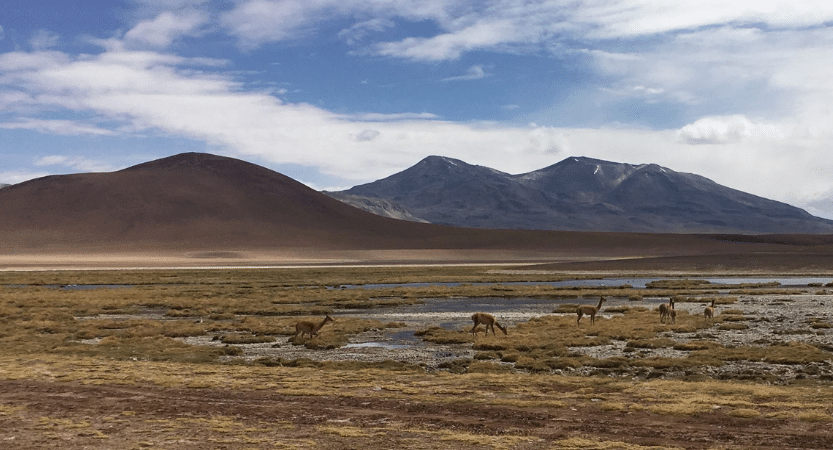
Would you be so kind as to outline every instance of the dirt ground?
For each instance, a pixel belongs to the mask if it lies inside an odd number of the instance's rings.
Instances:
[[[0,381],[0,405],[15,405],[16,409],[5,408],[0,415],[0,445],[4,448],[34,449],[45,448],[77,449],[108,448],[244,449],[249,448],[389,449],[396,448],[688,448],[820,449],[833,448],[833,438],[828,424],[785,420],[735,418],[721,413],[703,414],[692,417],[663,416],[642,411],[605,411],[590,403],[572,403],[560,408],[522,408],[498,405],[474,409],[464,403],[416,402],[405,399],[384,400],[347,396],[290,396],[261,391],[167,388],[150,385],[87,385],[74,382],[19,381]]]

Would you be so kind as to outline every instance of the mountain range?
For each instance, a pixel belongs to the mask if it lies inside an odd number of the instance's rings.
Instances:
[[[643,254],[655,248],[696,248],[697,253],[724,240],[707,237],[656,236],[504,230],[470,229],[388,218],[357,209],[272,170],[237,159],[202,153],[184,153],[111,172],[47,176],[0,188],[0,254],[85,253],[173,252],[262,251],[278,249],[303,252],[310,257],[333,250],[396,250],[392,258],[400,258],[404,251],[426,249],[459,252],[470,250],[509,250],[525,258],[540,251],[574,252],[581,253],[595,246],[629,248],[623,252]]]
[[[621,269],[625,263],[637,268],[651,267],[670,268],[676,264],[708,270],[729,265],[755,271],[762,265],[790,270],[813,271],[830,266],[833,249],[833,234],[679,234],[465,228],[388,218],[355,208],[272,170],[237,159],[201,153],[184,153],[111,172],[47,176],[0,188],[0,267],[106,267],[226,264],[341,264],[564,262],[586,270],[603,270],[606,259]],[[521,191],[532,197],[543,194],[528,189]]]
[[[474,228],[669,233],[833,233],[833,221],[813,216],[800,208],[726,187],[698,175],[679,172],[654,164],[631,165],[583,157],[571,157],[543,169],[516,175],[442,156],[429,156],[410,168],[380,180],[327,194],[359,207],[379,213],[386,208],[378,202],[394,206],[399,217],[411,216],[431,223]]]

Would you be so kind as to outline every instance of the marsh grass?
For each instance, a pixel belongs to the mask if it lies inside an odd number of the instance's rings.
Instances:
[[[192,346],[175,339],[163,336],[141,337],[120,337],[110,336],[103,339],[92,349],[86,352],[79,350],[79,352],[98,354],[105,357],[122,360],[141,360],[204,363],[215,361],[221,356],[240,355],[243,351],[237,347],[227,346],[222,347],[212,346]]]
[[[733,417],[744,418],[756,418],[761,416],[761,412],[755,409],[747,408],[737,408],[730,411],[726,414]]]
[[[806,412],[797,413],[796,417],[800,420],[806,422],[828,422],[833,421],[833,417],[832,415],[823,411],[806,411]]]
[[[750,361],[760,361],[778,364],[798,365],[807,363],[829,361],[830,354],[810,344],[792,341],[787,343],[775,343],[771,346],[761,347],[744,346],[732,348],[716,348],[705,351],[712,357],[725,361],[735,361],[739,360]]]
[[[816,318],[810,318],[808,321],[811,328],[816,329],[828,329],[833,328],[833,325],[832,325],[824,319]]]
[[[324,425],[316,427],[319,432],[337,435],[343,437],[369,437],[378,436],[386,434],[385,430],[373,429],[366,429],[352,426],[340,425],[342,426],[330,425]]]
[[[512,327],[508,336],[472,336],[468,329],[452,330],[434,327],[415,333],[425,340],[436,343],[471,343],[474,349],[479,351],[474,357],[474,361],[497,361],[514,364],[514,368],[537,373],[590,366],[613,371],[639,367],[665,371],[684,370],[699,366],[720,366],[729,361],[758,361],[776,364],[797,365],[822,362],[830,358],[829,352],[816,346],[795,342],[780,343],[774,342],[767,346],[744,346],[728,348],[714,341],[699,339],[682,342],[665,337],[658,337],[662,333],[694,333],[709,326],[702,318],[679,310],[676,324],[657,324],[654,311],[625,308],[621,316],[597,319],[596,326],[577,326],[571,314],[536,317]],[[616,341],[624,341],[627,357],[592,358],[571,352],[569,348],[608,345]],[[640,357],[632,350],[654,350],[663,348],[688,352],[688,356],[681,358],[659,357]],[[737,319],[720,324],[718,330],[739,330],[749,328],[743,322],[751,319],[738,310],[724,316]],[[470,366],[462,362],[447,363],[445,368],[456,373],[464,373]]]
[[[540,374],[595,365],[607,374],[635,367],[666,371],[745,360],[792,364],[819,362],[830,358],[830,348],[793,343],[728,349],[704,336],[690,341],[668,336],[690,334],[709,328],[714,332],[746,329],[753,319],[738,309],[725,309],[715,318],[716,328],[703,322],[702,317],[679,310],[676,324],[660,324],[656,312],[643,307],[614,306],[602,310],[613,318],[600,317],[592,327],[586,320],[577,327],[575,308],[586,299],[603,295],[621,299],[674,297],[677,301],[708,303],[714,298],[719,306],[735,303],[740,291],[750,296],[772,291],[785,296],[800,291],[769,285],[733,286],[729,297],[716,292],[727,288],[694,280],[676,279],[655,283],[643,290],[625,286],[610,288],[559,287],[507,283],[517,281],[559,281],[567,278],[557,274],[540,275],[497,273],[475,267],[419,268],[330,268],[239,270],[0,273],[0,342],[6,354],[43,354],[93,356],[122,360],[246,364],[227,360],[241,352],[239,344],[274,341],[277,336],[292,336],[297,320],[316,320],[340,307],[363,308],[419,303],[428,298],[473,297],[517,297],[577,300],[558,307],[553,314],[537,317],[511,327],[508,336],[472,336],[467,326],[455,331],[434,327],[417,332],[426,341],[443,344],[471,345],[478,352],[473,360],[450,363],[448,370],[457,373],[503,374],[520,370]],[[315,339],[293,338],[291,343],[313,349],[333,349],[344,345],[353,334],[400,326],[352,317],[339,317],[336,323],[327,324]],[[413,370],[413,366],[388,363],[376,366],[264,359],[254,364],[264,367],[314,368],[320,370],[361,370],[380,366],[392,371]],[[579,353],[576,349],[614,344],[624,344],[628,355],[596,359]],[[463,282],[454,286],[434,285],[344,289],[343,284]],[[642,357],[641,350],[672,349],[690,353],[684,358]],[[182,342],[187,337],[214,337],[228,346],[191,346]],[[807,319],[809,327],[823,333],[831,325],[823,318]],[[95,289],[68,290],[55,287],[66,284],[101,285]]]
[[[560,449],[577,449],[584,450],[586,449],[601,450],[682,450],[682,448],[676,447],[669,447],[645,446],[619,441],[605,441],[582,437],[571,437],[573,438],[563,439],[555,442],[555,448]]]
[[[595,326],[577,326],[572,315],[551,315],[532,318],[511,328],[508,336],[472,336],[467,329],[454,330],[432,327],[415,333],[425,340],[437,343],[471,343],[473,349],[478,351],[473,360],[512,363],[516,369],[537,373],[590,366],[615,372],[635,368],[647,368],[663,371],[684,370],[699,366],[720,366],[731,361],[758,361],[776,364],[797,365],[822,362],[830,358],[829,352],[822,348],[798,342],[775,343],[765,346],[743,346],[728,348],[714,341],[700,338],[682,342],[666,337],[659,337],[663,333],[694,333],[710,326],[699,317],[680,310],[675,325],[658,324],[653,311],[628,309],[620,316],[598,319]],[[625,353],[630,356],[594,358],[573,352],[570,348],[590,347],[607,345],[625,341]],[[639,356],[639,350],[672,349],[689,353],[686,357]],[[462,361],[446,363],[445,368],[456,373],[465,373],[471,365]],[[721,325],[732,329],[745,328],[745,324],[730,323]]]
[[[258,335],[247,333],[236,333],[234,334],[225,334],[219,339],[222,343],[231,345],[252,344],[275,342],[275,336]]]
[[[314,366],[227,365],[115,360],[103,365],[100,357],[47,355],[0,355],[0,379],[52,380],[106,383],[131,383],[139,386],[149,384],[182,388],[248,391],[261,390],[298,397],[319,396],[373,400],[396,400],[414,404],[458,404],[478,410],[498,405],[535,411],[568,408],[598,408],[605,411],[636,412],[640,411],[658,415],[697,416],[705,414],[730,415],[749,410],[763,412],[754,420],[769,421],[799,420],[809,423],[829,423],[833,392],[814,386],[779,386],[723,381],[689,382],[670,380],[639,381],[601,377],[560,376],[511,372],[445,373],[426,373],[421,370],[394,371],[386,367],[369,368]],[[322,434],[348,439],[381,436],[390,432],[403,433],[424,443],[427,439],[451,447],[461,444],[510,449],[525,443],[535,443],[538,437],[512,434],[486,436],[458,430],[425,430],[403,427],[361,428],[348,424],[327,423],[317,430]],[[229,415],[201,418],[186,417],[152,421],[140,421],[137,433],[152,429],[176,435],[187,428],[205,437],[252,444],[270,431],[280,437],[282,424],[262,424],[254,428]],[[45,432],[79,431],[93,437],[97,427],[87,419],[77,417],[60,422],[49,419],[39,424]],[[632,444],[575,436],[554,443],[555,448],[643,448]],[[119,416],[108,416],[107,423],[137,417],[130,410]],[[329,441],[317,435],[309,437],[320,446]]]

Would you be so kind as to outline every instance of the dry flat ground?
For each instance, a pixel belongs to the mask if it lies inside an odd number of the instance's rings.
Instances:
[[[775,417],[734,415],[720,410],[720,405],[706,405],[709,410],[693,416],[629,408],[625,402],[643,402],[633,394],[608,394],[603,386],[577,394],[570,381],[552,377],[536,377],[534,381],[518,375],[517,382],[529,382],[526,395],[551,397],[552,406],[525,406],[517,394],[508,395],[506,386],[494,386],[488,377],[459,376],[453,381],[444,376],[404,376],[395,381],[377,381],[381,385],[335,386],[342,374],[276,370],[262,376],[292,382],[304,374],[330,386],[323,392],[294,393],[287,389],[244,387],[189,387],[190,377],[182,373],[182,385],[123,384],[114,380],[78,381],[10,380],[0,384],[2,448],[51,448],[74,449],[101,448],[170,448],[193,449],[218,448],[353,448],[376,449],[409,448],[493,448],[530,449],[553,448],[695,448],[816,449],[831,448],[829,422],[803,421],[795,416]],[[403,387],[419,390],[437,389],[436,399],[400,391]],[[647,384],[642,389],[659,389],[663,386]],[[618,398],[613,404],[605,400],[610,397]],[[481,395],[470,390],[485,389]]]
[[[45,343],[27,347],[4,330],[0,335],[8,347],[0,350],[0,448],[245,449],[259,448],[382,449],[398,448],[587,449],[659,449],[664,448],[709,449],[833,449],[833,386],[822,380],[776,385],[761,382],[652,380],[599,376],[585,377],[538,373],[469,370],[469,373],[427,372],[416,367],[393,363],[362,367],[319,366],[311,363],[236,364],[126,358],[61,351],[63,343],[49,339],[62,333],[57,317],[37,316],[26,322],[26,332],[42,336]],[[7,324],[23,313],[22,301],[4,301],[0,319]],[[62,272],[45,272],[45,280],[66,280]],[[609,270],[613,267],[586,266],[577,270]],[[674,271],[686,271],[684,264],[677,262]],[[721,274],[734,270],[723,264]],[[790,273],[806,273],[799,267]],[[162,304],[165,299],[147,299]],[[822,275],[820,267],[811,274]]]

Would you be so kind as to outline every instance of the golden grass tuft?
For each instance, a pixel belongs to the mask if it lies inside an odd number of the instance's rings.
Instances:
[[[696,403],[677,402],[679,403],[671,403],[650,405],[645,408],[648,411],[655,414],[663,415],[686,416],[692,416],[709,412],[713,409],[712,405]]]
[[[556,441],[554,449],[566,449],[571,450],[575,449],[606,450],[606,449],[615,450],[684,450],[679,447],[670,447],[664,446],[660,447],[654,446],[645,446],[619,441],[605,441],[580,437],[574,437]]]
[[[321,425],[316,428],[319,432],[337,435],[343,437],[353,438],[356,437],[369,437],[378,436],[386,434],[385,432],[376,429],[372,430],[366,430],[362,428],[351,426]]]
[[[264,343],[275,342],[275,336],[258,335],[247,333],[234,333],[232,334],[226,334],[221,337],[220,341],[225,344],[235,345]]]
[[[821,411],[808,411],[804,412],[800,412],[795,416],[800,420],[806,422],[828,422],[833,421],[833,417],[828,413]]]
[[[746,408],[737,408],[739,409],[734,409],[727,412],[727,415],[734,417],[743,418],[756,418],[761,416],[761,414],[758,410],[754,409]]]

